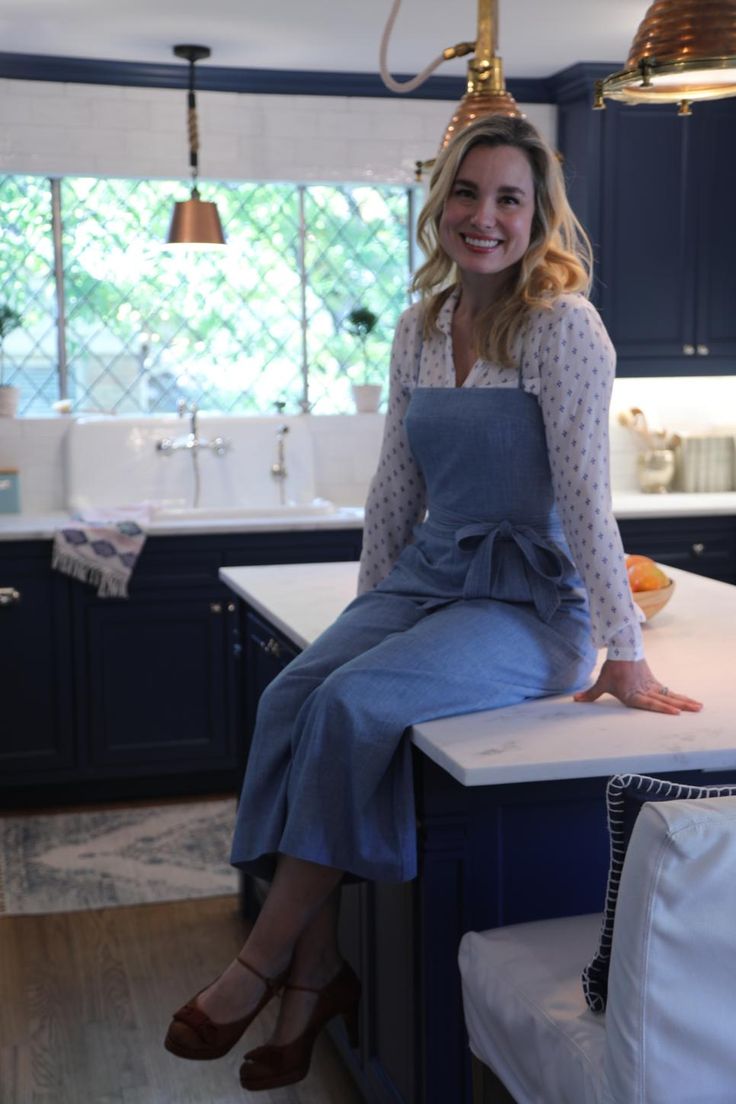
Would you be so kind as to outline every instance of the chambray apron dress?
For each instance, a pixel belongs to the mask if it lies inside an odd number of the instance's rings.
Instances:
[[[426,482],[428,513],[387,577],[375,589],[355,599],[329,628],[272,682],[262,696],[236,823],[231,863],[257,876],[271,878],[278,852],[345,870],[347,880],[404,881],[416,876],[416,835],[409,725],[435,718],[494,708],[583,687],[595,662],[586,596],[570,557],[554,500],[542,415],[536,397],[523,391],[520,378],[518,388],[416,388],[404,419],[409,443]]]

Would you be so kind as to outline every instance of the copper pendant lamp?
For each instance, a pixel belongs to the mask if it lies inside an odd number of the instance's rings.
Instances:
[[[602,109],[608,97],[630,104],[645,103],[678,103],[680,115],[690,114],[691,102],[736,96],[736,0],[654,0],[637,31],[624,69],[596,83],[594,108]]]
[[[439,149],[444,149],[455,135],[480,117],[498,114],[518,117],[522,115],[513,97],[505,87],[502,59],[497,55],[498,23],[498,11],[497,0],[478,0],[478,15],[477,36],[474,46],[474,55],[468,63],[467,89],[445,131]]]
[[[395,81],[388,71],[387,56],[388,41],[402,0],[395,0],[382,38],[380,56],[380,70],[383,81],[390,90],[399,93],[409,92],[420,86],[432,72],[449,59],[474,54],[468,64],[467,89],[446,129],[440,144],[440,150],[445,148],[454,135],[481,117],[497,114],[521,117],[522,113],[514,99],[505,87],[502,60],[497,54],[498,22],[498,0],[478,0],[477,39],[473,42],[462,42],[447,48],[415,77],[402,83]],[[432,168],[434,160],[416,162],[416,178],[420,181],[423,170]]]
[[[198,160],[199,144],[195,88],[195,63],[199,60],[209,57],[211,52],[208,47],[191,45],[178,45],[173,48],[174,54],[189,61],[188,113],[189,161],[192,185],[189,200],[175,203],[167,239],[168,244],[185,245],[225,245],[225,240],[216,204],[201,200],[198,185],[199,164]]]

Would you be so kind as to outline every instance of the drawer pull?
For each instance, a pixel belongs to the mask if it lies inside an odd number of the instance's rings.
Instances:
[[[683,345],[683,354],[687,356],[691,356],[695,355],[695,346],[689,343]]]
[[[280,658],[282,653],[282,648],[279,642],[272,637],[265,643],[261,642],[261,646],[265,653],[275,658]]]
[[[699,557],[703,555],[706,547],[704,543],[698,542],[692,544],[691,549],[692,553],[695,557]]]
[[[6,587],[4,588],[0,588],[0,606],[7,606],[20,603],[21,598],[21,593],[16,589],[12,587]]]
[[[220,614],[222,611],[222,604],[218,602],[210,603],[210,611],[214,614]]]
[[[710,353],[709,347],[704,344],[697,344],[697,355],[702,356],[708,356]]]

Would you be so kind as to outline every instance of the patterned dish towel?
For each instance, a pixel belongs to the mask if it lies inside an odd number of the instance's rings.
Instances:
[[[111,597],[124,598],[128,596],[128,583],[147,536],[141,526],[148,519],[149,511],[143,508],[122,508],[113,510],[96,510],[74,515],[70,524],[57,531],[54,538],[52,567],[74,578],[97,587],[98,597]]]

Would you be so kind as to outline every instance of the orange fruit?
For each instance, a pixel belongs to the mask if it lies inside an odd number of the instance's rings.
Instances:
[[[628,555],[625,560],[628,578],[632,592],[650,591],[664,588],[670,585],[670,580],[651,558],[641,555]]]

